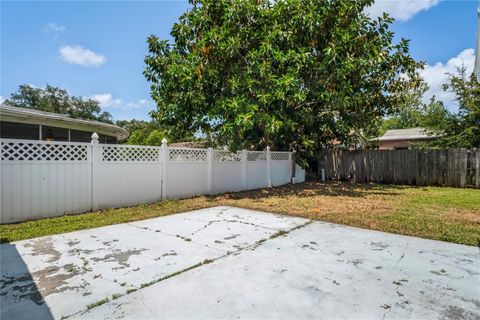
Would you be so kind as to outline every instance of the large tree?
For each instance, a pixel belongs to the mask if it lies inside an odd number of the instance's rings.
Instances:
[[[161,146],[163,138],[167,138],[169,143],[178,142],[194,141],[195,139],[194,134],[186,135],[179,135],[171,128],[163,126],[153,119],[149,121],[131,119],[133,120],[118,120],[115,125],[125,128],[130,134],[128,139],[124,140],[123,143],[133,145],[154,145]]]
[[[454,93],[458,111],[453,113],[444,108],[443,112],[445,116],[435,118],[433,117],[427,118],[428,122],[425,126],[434,133],[443,135],[443,138],[432,142],[428,147],[451,148],[480,148],[480,83],[474,73],[468,74],[465,67],[460,67],[455,74],[450,74],[447,82],[443,86],[444,90]]]
[[[415,127],[424,127],[432,134],[442,137],[428,142],[417,144],[417,147],[428,148],[471,148],[480,147],[480,84],[474,73],[468,74],[465,67],[459,67],[455,74],[449,74],[446,82],[443,86],[443,89],[453,93],[455,97],[455,106],[457,110],[452,111],[447,108],[442,101],[438,101],[435,97],[432,97],[429,103],[422,103],[421,97],[425,90],[421,90],[406,100],[408,103],[403,104],[394,115],[384,120],[379,129],[380,134],[389,129],[399,129]]]
[[[88,99],[76,96],[72,96],[64,89],[48,85],[44,89],[35,87],[28,85],[20,85],[18,91],[11,94],[11,97],[4,102],[12,106],[49,112],[64,114],[74,118],[89,120],[95,120],[110,123],[112,123],[112,117],[110,113],[101,110],[98,100]]]
[[[379,127],[379,133],[375,136],[379,136],[391,129],[401,129],[417,127],[423,127],[428,129],[431,131],[438,131],[437,128],[444,128],[448,125],[451,115],[447,108],[444,105],[442,101],[438,101],[434,95],[428,103],[423,102],[423,96],[429,88],[425,85],[419,87],[419,89],[412,94],[406,95],[403,103],[399,105],[396,112],[383,120]]]
[[[228,144],[232,150],[240,148],[260,149],[269,146],[275,149],[297,149],[304,159],[314,155],[318,148],[328,145],[336,139],[345,144],[354,143],[359,134],[351,135],[352,130],[366,135],[373,130],[385,115],[394,111],[403,100],[405,92],[416,87],[418,78],[416,70],[423,65],[410,57],[408,41],[403,39],[395,44],[389,26],[393,20],[387,14],[372,20],[363,11],[373,0],[282,0],[276,1],[190,0],[191,9],[180,17],[179,22],[174,24],[172,31],[173,42],[162,40],[153,35],[148,38],[150,54],[145,58],[146,66],[144,74],[151,83],[151,95],[159,108],[151,114],[161,123],[185,132],[201,132],[219,144]]]

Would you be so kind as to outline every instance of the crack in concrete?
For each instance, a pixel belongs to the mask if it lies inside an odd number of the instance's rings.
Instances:
[[[180,237],[176,235],[168,233],[158,229],[156,230],[146,227],[142,227],[130,224],[131,223],[125,223],[128,225],[135,228],[142,230],[146,230],[151,232],[160,233],[167,236],[179,239]],[[197,245],[208,247],[208,248],[224,252],[228,252],[228,250],[220,249],[222,248],[213,247],[209,245],[194,241],[189,238],[189,242],[193,243]],[[185,238],[182,239],[185,240]]]
[[[389,306],[388,311],[384,312],[382,318],[382,320],[384,320],[387,314],[391,312],[391,306],[390,308]]]
[[[259,225],[251,222],[241,221],[237,219],[229,219],[225,218],[221,219],[213,220],[208,221],[199,219],[193,219],[185,218],[185,220],[192,221],[206,222],[208,224],[191,234],[192,235],[193,235],[203,230],[209,226],[214,223],[222,222],[237,223],[248,225],[252,225],[253,226],[270,230],[278,231],[278,228],[272,228],[265,226]],[[232,209],[230,208],[222,208],[219,213],[216,214],[216,217],[219,217],[225,213],[226,211]],[[233,216],[236,217],[240,218],[237,214]]]
[[[238,223],[242,224],[249,225],[265,229],[269,230],[278,231],[278,228],[272,228],[255,224],[250,222],[246,222],[237,220],[231,220],[225,219],[222,221],[232,223]]]
[[[408,238],[404,237],[405,245],[404,250],[403,248],[402,254],[398,260],[397,259],[396,267],[394,268],[398,269],[399,267],[400,262],[404,259],[405,255],[405,253],[407,250],[409,246]],[[401,272],[408,278],[409,278],[409,275],[402,269],[400,269]]]
[[[405,257],[405,253],[409,245],[409,243],[407,239],[405,237],[404,240],[406,244],[402,252],[402,254],[398,260],[397,261],[396,266],[398,269],[398,266],[401,260]]]
[[[226,222],[227,223],[237,223],[246,225],[250,225],[256,227],[272,231],[278,231],[278,228],[272,228],[256,224],[249,222],[239,221],[241,220],[228,219],[224,218],[226,219],[206,221],[202,220],[197,220],[187,219],[185,220],[192,221],[199,221],[204,222],[207,224],[190,234],[192,236],[196,234],[201,231],[205,230],[208,227],[216,223]]]
[[[156,315],[153,312],[150,307],[145,304],[144,300],[144,296],[142,291],[140,290],[138,290],[141,296],[141,301],[143,306],[148,310],[151,315],[152,315],[153,319],[157,319]]]
[[[139,290],[143,297],[142,289],[174,277],[207,264],[209,264],[220,260],[233,255],[238,255],[242,251],[251,249],[254,250],[269,240],[274,239],[278,237],[287,235],[291,232],[305,227],[314,221],[310,220],[305,223],[301,225],[296,226],[286,231],[280,231],[266,239],[262,239],[257,241],[253,244],[243,247],[241,247],[237,250],[231,252],[229,251],[225,254],[213,259],[207,259],[202,262],[195,264],[191,266],[167,275],[158,279],[152,281],[148,283],[143,284],[137,289],[118,296],[117,299],[130,294]],[[88,309],[81,310],[69,315],[63,316],[60,318],[65,319],[69,318],[78,314],[83,314],[98,306],[95,306]],[[147,229],[149,228],[136,227],[138,226],[131,226],[143,229]],[[152,311],[149,309],[150,313]]]
[[[210,226],[211,225],[215,223],[219,222],[219,220],[213,220],[211,221],[210,221],[205,225],[201,228],[200,228],[197,230],[191,233],[191,237],[192,236],[204,230]]]
[[[208,221],[206,225],[205,225],[201,228],[197,230],[190,234],[192,235],[192,236],[199,232],[204,230],[208,227],[213,224],[222,221],[220,220],[211,220],[209,221]],[[219,213],[216,214],[217,218],[218,217],[226,212],[225,211],[229,209],[230,208],[222,208]]]
[[[204,230],[208,227],[215,223],[225,222],[230,223],[237,223],[254,226],[268,230],[275,231],[279,232],[278,228],[272,228],[260,225],[255,224],[250,222],[246,222],[238,220],[232,219],[220,219],[207,221],[201,220],[190,219],[186,218],[185,220],[194,221],[200,221],[208,223],[201,228],[190,234],[194,235],[199,232]],[[172,237],[179,238],[178,235],[171,234],[158,229],[154,230],[148,227],[143,227],[134,225],[128,222],[126,224],[129,226],[136,228],[140,230],[145,230],[153,232],[160,233],[164,235]],[[229,252],[229,251],[221,248],[215,247],[209,246],[211,245],[201,243],[194,241],[190,238],[188,238],[190,242],[210,248],[215,250],[219,250],[225,252]],[[216,214],[217,218],[231,208],[223,208]]]
[[[399,265],[401,261],[405,258],[405,253],[409,246],[409,241],[405,238],[403,238],[405,242],[405,245],[402,251],[401,255],[397,261],[395,268],[397,269],[401,272],[408,278],[409,276],[403,269],[399,269]],[[403,297],[404,295],[399,290],[400,286],[403,286],[402,282],[407,282],[409,281],[405,279],[401,279],[397,281],[392,281],[395,286],[395,291],[399,297]],[[382,320],[384,320],[388,313],[392,312],[392,306],[389,306],[388,311],[384,312],[383,317],[382,315]],[[398,302],[394,305],[398,305],[399,303]]]

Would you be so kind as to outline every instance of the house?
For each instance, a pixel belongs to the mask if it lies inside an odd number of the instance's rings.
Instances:
[[[378,142],[379,148],[381,150],[406,149],[410,149],[415,143],[423,142],[439,138],[439,135],[434,135],[428,134],[424,128],[410,128],[406,129],[401,129],[387,130],[383,136],[371,140]]]
[[[0,138],[37,140],[58,141],[85,142],[90,142],[92,133],[95,132],[99,135],[99,143],[115,143],[128,137],[128,131],[115,125],[97,121],[77,119],[72,118],[65,115],[23,108],[14,107],[3,103],[0,107]]]

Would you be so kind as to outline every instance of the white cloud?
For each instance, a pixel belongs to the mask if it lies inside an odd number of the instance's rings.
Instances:
[[[5,98],[2,96],[0,96],[0,105],[4,103],[3,102],[5,101]]]
[[[149,101],[142,99],[135,101],[126,102],[122,99],[112,97],[114,96],[110,93],[103,93],[101,94],[96,94],[88,98],[98,101],[103,109],[120,109],[127,110],[145,108],[150,106]]]
[[[429,101],[432,96],[435,95],[437,99],[443,101],[448,108],[452,109],[454,106],[454,99],[455,97],[453,93],[443,91],[441,86],[448,80],[448,74],[455,74],[457,70],[457,67],[465,67],[468,75],[472,73],[474,68],[474,59],[475,61],[474,49],[470,48],[462,51],[457,56],[450,59],[444,64],[439,62],[433,65],[426,65],[425,69],[420,71],[420,75],[424,78],[430,88],[424,95],[424,100],[425,102]]]
[[[61,25],[55,24],[57,23],[49,22],[51,23],[47,23],[47,25],[45,27],[45,31],[49,31],[60,32],[66,31],[66,27],[65,27]]]
[[[376,17],[381,16],[383,12],[387,12],[393,17],[397,20],[402,21],[407,21],[418,13],[423,10],[427,10],[432,7],[438,4],[440,0],[376,0],[374,4],[366,9],[366,13],[372,17]]]
[[[59,50],[62,59],[69,63],[81,65],[87,67],[98,67],[107,61],[104,55],[96,53],[89,49],[81,46],[76,45],[72,46],[66,45],[68,46],[62,46]]]
[[[105,94],[97,94],[90,97],[88,98],[95,100],[99,102],[102,108],[114,108],[124,104],[122,99],[113,99],[113,98],[112,94],[108,93],[103,93]]]

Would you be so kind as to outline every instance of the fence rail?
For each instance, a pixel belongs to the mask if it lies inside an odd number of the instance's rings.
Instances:
[[[328,180],[346,180],[356,182],[374,182],[378,183],[433,186],[472,187],[480,188],[480,149],[450,149],[446,150],[372,150],[358,151],[336,150],[321,150],[318,155],[318,175]]]
[[[245,190],[304,181],[304,172],[298,166],[295,171],[291,152],[265,151],[242,151],[234,154],[223,150],[184,148],[169,148],[165,142],[161,147],[100,144],[96,138],[90,143],[52,142],[32,140],[0,139],[1,147],[0,189],[1,193],[0,214],[0,223],[10,223],[101,209],[128,206],[144,203],[152,203],[168,199],[185,198],[191,196]]]

